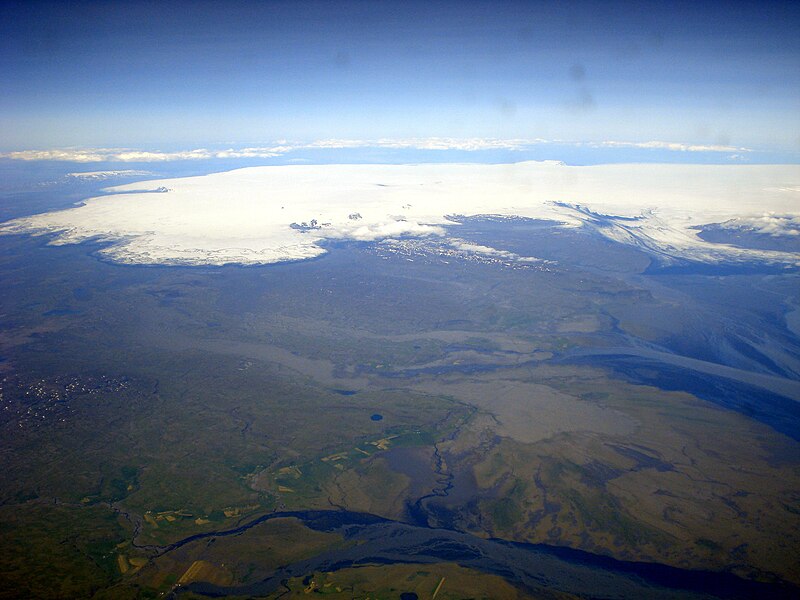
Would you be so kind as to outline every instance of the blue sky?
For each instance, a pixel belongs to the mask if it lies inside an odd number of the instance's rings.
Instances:
[[[560,140],[571,142],[647,142],[653,140],[754,149],[797,156],[800,151],[800,3],[759,2],[619,3],[457,2],[429,3],[351,2],[64,2],[27,2],[0,4],[0,152],[73,146],[90,147],[181,148],[252,144],[278,140],[413,138],[499,138]]]

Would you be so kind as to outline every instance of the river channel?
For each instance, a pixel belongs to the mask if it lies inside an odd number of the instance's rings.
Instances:
[[[462,566],[501,576],[518,587],[534,592],[545,590],[564,592],[586,598],[646,598],[653,599],[748,598],[781,599],[796,598],[799,589],[782,585],[752,582],[727,573],[685,570],[658,564],[621,561],[577,550],[540,544],[523,544],[494,539],[484,539],[462,532],[417,526],[384,519],[373,515],[343,511],[300,511],[271,513],[234,529],[195,535],[162,549],[162,553],[203,538],[246,534],[247,530],[270,519],[292,517],[315,530],[339,533],[352,544],[346,548],[320,554],[314,557],[284,566],[259,582],[237,587],[224,587],[198,582],[176,588],[172,595],[179,596],[188,591],[211,597],[236,596],[263,596],[280,590],[287,579],[309,575],[316,571],[332,571],[353,566],[381,564],[454,562]]]

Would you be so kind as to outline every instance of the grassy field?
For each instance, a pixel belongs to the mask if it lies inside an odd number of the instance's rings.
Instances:
[[[524,593],[511,586],[498,576],[488,575],[448,563],[416,565],[367,566],[326,573],[314,573],[304,578],[290,579],[287,584],[289,591],[280,598],[306,598],[312,593],[333,600],[343,600],[352,598],[398,600],[406,598],[417,598],[421,600],[463,600],[467,598],[478,600],[532,600],[548,598],[562,598],[566,600],[569,596],[546,592],[540,594]]]

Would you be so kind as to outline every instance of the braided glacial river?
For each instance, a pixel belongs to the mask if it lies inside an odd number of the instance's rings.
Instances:
[[[359,565],[378,564],[454,562],[462,566],[501,576],[520,588],[532,591],[544,589],[572,594],[584,598],[647,598],[652,599],[691,598],[795,598],[798,590],[789,586],[752,582],[727,573],[687,570],[651,563],[626,562],[577,550],[540,544],[523,544],[494,539],[484,539],[462,532],[424,527],[402,523],[367,514],[332,510],[323,511],[275,512],[261,517],[234,529],[195,535],[160,549],[163,554],[199,539],[246,534],[247,530],[270,519],[291,517],[315,530],[339,533],[352,544],[346,548],[320,554],[311,558],[283,566],[261,581],[243,586],[224,587],[198,582],[176,588],[173,594],[178,596],[186,590],[211,597],[229,596],[260,596],[278,592],[289,578],[306,576],[316,571],[331,571]]]

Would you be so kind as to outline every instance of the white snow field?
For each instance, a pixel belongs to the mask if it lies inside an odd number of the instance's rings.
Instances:
[[[0,224],[0,233],[52,234],[52,244],[68,244],[100,239],[111,243],[100,252],[113,261],[138,264],[263,264],[312,258],[326,251],[318,243],[331,239],[372,240],[444,235],[449,215],[500,215],[553,219],[568,227],[587,224],[611,239],[637,246],[666,258],[686,258],[708,262],[759,260],[795,266],[800,263],[797,253],[745,249],[702,241],[693,227],[719,222],[771,235],[800,235],[800,165],[712,165],[634,164],[571,166],[549,161],[499,164],[319,165],[264,166],[186,178],[145,181],[107,189],[114,194],[89,199],[74,208],[22,218]]]

